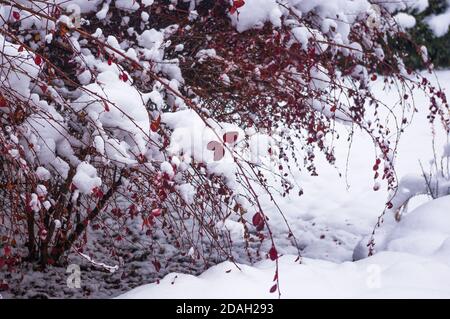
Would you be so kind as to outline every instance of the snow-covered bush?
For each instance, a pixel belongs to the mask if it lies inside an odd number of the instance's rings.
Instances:
[[[427,80],[404,66],[401,57],[390,49],[390,40],[407,37],[390,14],[404,8],[404,2],[304,0],[163,1],[143,0],[47,1],[1,0],[0,111],[1,202],[0,228],[3,251],[1,261],[12,267],[24,258],[24,248],[28,250],[27,259],[45,264],[63,263],[63,257],[73,250],[82,254],[89,229],[99,230],[112,241],[128,240],[132,224],[141,226],[143,236],[154,238],[154,249],[158,250],[161,236],[194,259],[205,260],[211,257],[234,259],[230,229],[239,225],[249,258],[261,255],[277,261],[278,255],[270,225],[259,202],[259,189],[289,195],[297,183],[289,178],[292,169],[305,167],[312,174],[318,174],[313,164],[317,153],[322,152],[330,163],[334,163],[333,140],[339,138],[334,129],[337,123],[364,130],[372,137],[377,155],[374,161],[374,180],[385,180],[391,190],[397,185],[393,165],[397,140],[415,109],[408,95],[411,88],[420,88],[430,95],[430,121],[444,117],[447,105],[444,93],[430,85]],[[400,107],[404,108],[404,118],[380,117],[385,105],[373,96],[370,83],[377,79],[377,72],[386,75],[386,86],[398,87]],[[269,251],[260,252],[257,246],[266,239],[272,242]],[[268,175],[277,179],[281,187],[267,184]],[[418,49],[425,62],[429,63],[425,47]],[[385,124],[396,120],[397,130],[393,132]],[[295,233],[288,235],[295,242]]]
[[[427,46],[430,58],[436,67],[446,67],[450,66],[450,0],[424,0],[417,3],[421,5],[408,7],[407,12],[398,13],[395,17],[398,23],[402,25],[407,29],[411,36],[417,44]],[[409,53],[409,55],[406,59],[406,63],[416,68],[422,68],[421,58],[416,53],[415,47],[409,43],[405,43],[401,42],[399,48]]]

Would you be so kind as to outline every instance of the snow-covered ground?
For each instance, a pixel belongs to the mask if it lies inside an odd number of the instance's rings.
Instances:
[[[279,273],[282,297],[289,298],[450,298],[450,221],[448,207],[450,207],[450,195],[423,205],[406,216],[402,222],[398,224],[390,234],[384,251],[356,262],[336,263],[319,259],[304,258],[302,264],[295,262],[296,256],[288,255],[281,257]],[[180,274],[169,274],[158,284],[151,284],[139,287],[121,296],[123,298],[274,298],[278,296],[268,291],[275,269],[275,263],[267,259],[253,266],[239,265],[240,269],[230,262],[225,262],[211,268],[198,277]]]
[[[279,197],[278,201],[302,247],[302,264],[296,263],[295,248],[287,237],[277,236],[276,241],[279,253],[284,255],[280,258],[280,287],[283,298],[346,297],[450,297],[450,212],[450,196],[419,206],[429,200],[426,196],[414,198],[410,203],[409,212],[398,225],[392,221],[386,222],[377,232],[376,255],[353,262],[354,250],[357,246],[357,255],[365,255],[360,250],[365,247],[365,236],[371,233],[385,205],[388,194],[383,186],[377,193],[373,189],[373,176],[374,150],[371,140],[363,132],[355,132],[350,150],[345,142],[346,138],[342,138],[336,148],[337,163],[335,168],[319,158],[317,163],[319,176],[298,173],[295,178],[305,191],[304,196],[285,199]],[[142,286],[120,296],[126,298],[275,298],[278,294],[269,292],[275,268],[275,262],[267,260],[253,265],[239,265],[240,270],[230,262],[225,262],[211,268],[198,277],[176,273],[169,274],[158,284],[154,283]],[[403,135],[399,145],[396,170],[398,177],[411,173],[419,174],[421,170],[420,162],[426,168],[433,157],[433,131],[427,119],[428,102],[422,94],[416,94],[415,101],[418,111],[412,124]],[[286,234],[285,226],[271,201],[266,197],[263,201],[264,210],[269,215],[276,234]],[[397,100],[396,92],[382,92],[382,82],[377,81],[375,89],[386,104]],[[441,85],[450,93],[450,71],[437,71],[437,77]],[[439,155],[447,136],[437,126],[435,132],[435,147]],[[347,135],[345,129],[341,128],[341,135]]]

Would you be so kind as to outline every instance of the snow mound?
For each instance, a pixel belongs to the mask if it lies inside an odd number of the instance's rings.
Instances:
[[[395,251],[401,251],[424,256],[431,255],[437,252],[446,241],[450,241],[450,196],[446,196],[430,202],[421,206],[405,216],[402,219],[387,236],[384,247],[380,248],[384,250]]]
[[[387,218],[381,229],[377,230],[375,237],[375,251],[389,251],[406,252],[422,256],[431,256],[437,254],[441,254],[450,241],[450,212],[447,207],[450,207],[450,196],[445,196],[432,201],[421,206],[404,216],[400,222],[395,222],[390,214]],[[359,242],[354,251],[353,256],[355,260],[365,258],[368,254],[367,244],[371,236],[366,236]],[[447,256],[450,256],[450,250],[447,250]]]
[[[355,263],[349,262],[338,264],[322,260],[304,259],[302,264],[294,262],[296,257],[292,255],[287,255],[280,258],[280,285],[282,298],[417,298],[450,297],[450,265],[440,261],[432,261],[426,258],[403,253],[385,252]],[[269,292],[275,269],[275,262],[263,261],[253,267],[239,264],[240,270],[230,262],[225,262],[211,268],[198,277],[176,273],[169,274],[158,284],[150,284],[139,287],[118,297],[131,299],[144,298],[169,298],[173,299],[192,298],[277,298],[278,294]]]
[[[335,263],[329,261],[304,258],[302,264],[295,262],[296,257],[292,255],[281,256],[279,260],[279,275],[282,298],[450,298],[450,292],[450,232],[450,195],[430,202],[421,206],[406,216],[387,233],[382,249],[373,256],[354,262]],[[239,264],[239,270],[232,262],[225,262],[211,268],[198,277],[176,273],[169,274],[158,284],[154,283],[139,287],[118,297],[121,298],[277,298],[278,294],[269,292],[275,270],[275,262],[266,260],[252,266]]]

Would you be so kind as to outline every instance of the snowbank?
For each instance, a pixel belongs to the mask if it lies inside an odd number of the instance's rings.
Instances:
[[[450,195],[425,204],[404,217],[403,221],[392,228],[383,245],[383,250],[373,256],[354,262],[334,263],[328,261],[304,258],[302,264],[295,262],[296,256],[288,255],[279,258],[280,268],[279,275],[282,298],[450,298],[450,210]],[[198,277],[176,273],[169,274],[160,283],[141,286],[119,297],[120,298],[276,298],[278,295],[269,292],[275,268],[275,262],[267,260],[253,266],[239,265],[240,270],[230,262],[225,262],[211,268]]]
[[[450,260],[450,251],[448,250],[450,242],[450,196],[445,196],[420,206],[416,209],[402,217],[401,222],[396,222],[392,215],[386,216],[383,227],[376,232],[375,239],[375,251],[385,251],[404,252],[425,257],[444,256],[448,263]],[[367,246],[370,236],[364,236],[355,248],[353,258],[356,260],[364,258],[368,255],[368,250]]]

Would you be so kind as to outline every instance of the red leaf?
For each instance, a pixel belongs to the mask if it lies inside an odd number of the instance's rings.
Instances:
[[[121,76],[121,79],[125,82],[129,81],[128,80],[128,75],[125,73],[124,72]]]
[[[96,187],[92,189],[92,193],[95,197],[100,198],[102,198],[104,195],[102,191],[99,187]]]
[[[377,75],[375,74],[374,73],[371,77],[372,82],[373,81],[376,81],[377,79]]]
[[[158,131],[158,130],[160,126],[161,121],[161,117],[159,114],[158,118],[153,121],[152,122],[150,126],[151,130],[154,132]]]
[[[20,15],[19,12],[15,11],[14,11],[12,15],[13,15],[14,19],[19,20],[20,19]]]
[[[252,222],[254,226],[258,226],[262,221],[263,223],[263,219],[260,213],[258,212],[256,213],[255,213],[252,219]]]
[[[110,110],[108,103],[106,101],[102,101],[104,102],[104,107],[106,112],[109,112]]]
[[[35,59],[34,57],[34,61],[36,65],[40,65],[42,63],[42,59],[41,56],[36,54]]]
[[[236,10],[245,5],[245,1],[243,0],[234,0],[233,3],[233,4],[229,11],[231,13],[229,14],[233,14],[237,11]]]
[[[263,222],[261,223],[260,224],[256,226],[256,230],[258,231],[262,231],[264,228],[264,223]]]
[[[245,5],[245,1],[243,0],[234,0],[233,5],[234,6],[237,8],[239,8]]]
[[[272,246],[270,250],[269,251],[269,256],[272,261],[274,261],[278,258],[278,254],[276,249],[275,246]]]
[[[0,107],[6,107],[7,105],[6,101],[1,95],[0,97]]]
[[[112,60],[109,56],[107,63],[109,64],[107,65],[112,65]]]
[[[277,289],[277,284],[273,285],[270,289],[270,293],[274,293]]]
[[[161,265],[159,261],[156,260],[152,262],[154,266],[156,271],[159,272],[160,268],[161,270]]]
[[[223,141],[226,143],[232,143],[236,142],[239,135],[239,133],[235,131],[231,131],[233,132],[228,132],[223,135]]]

